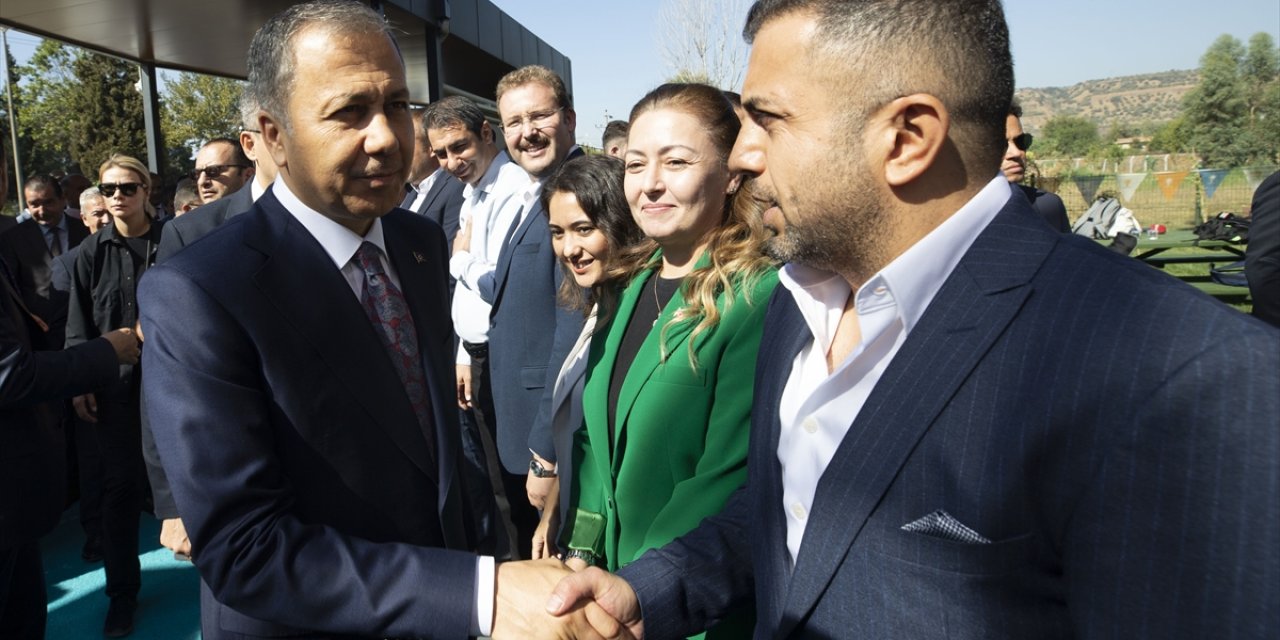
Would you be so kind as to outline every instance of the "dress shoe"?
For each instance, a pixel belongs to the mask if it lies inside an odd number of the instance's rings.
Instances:
[[[137,599],[133,596],[117,596],[111,598],[109,608],[104,622],[103,635],[109,638],[116,638],[128,636],[134,629],[134,614],[137,607]]]
[[[86,540],[82,548],[81,556],[84,561],[90,563],[95,563],[103,560],[102,547],[102,540],[100,536],[89,536]]]

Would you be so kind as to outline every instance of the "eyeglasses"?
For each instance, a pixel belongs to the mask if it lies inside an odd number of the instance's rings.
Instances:
[[[557,107],[559,108],[544,111],[534,112],[518,118],[513,118],[505,122],[500,126],[506,136],[517,135],[523,131],[526,124],[532,129],[537,130],[545,129],[554,126],[552,120],[559,112],[563,111],[564,107]]]
[[[1028,133],[1023,133],[1008,140],[1017,148],[1022,151],[1027,151],[1032,145],[1034,138],[1032,134]]]
[[[203,168],[197,168],[191,173],[189,177],[194,180],[200,180],[202,175],[211,179],[222,176],[228,168],[247,168],[247,165],[233,164],[226,164],[224,165],[209,165]]]
[[[104,197],[113,197],[118,189],[125,197],[130,197],[135,196],[139,188],[144,188],[145,184],[133,182],[126,182],[122,183],[103,183],[98,185],[98,190]]]

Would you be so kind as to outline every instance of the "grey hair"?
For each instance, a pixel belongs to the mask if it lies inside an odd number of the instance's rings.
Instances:
[[[311,2],[296,4],[270,18],[254,35],[248,50],[248,85],[245,91],[246,98],[277,119],[288,129],[287,100],[293,91],[296,62],[294,51],[294,40],[303,31],[310,28],[320,28],[334,34],[384,34],[398,48],[391,27],[383,17],[365,5],[354,0],[315,0]]]
[[[94,200],[101,200],[105,201],[105,197],[100,193],[96,187],[91,187],[82,192],[79,197],[79,209],[83,210],[87,209],[87,205]]]
[[[260,110],[260,106],[255,96],[246,88],[242,93],[238,105],[238,109],[240,114],[242,130],[249,131],[258,129],[257,122],[257,115]]]

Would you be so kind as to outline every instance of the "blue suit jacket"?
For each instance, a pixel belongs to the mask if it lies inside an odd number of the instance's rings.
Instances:
[[[468,634],[473,604],[476,557],[447,549],[470,549],[460,498],[458,414],[454,408],[451,327],[447,313],[446,248],[439,226],[398,208],[382,218],[389,255],[415,320],[435,423],[435,464],[398,375],[357,299],[320,244],[268,192],[251,209],[147,272],[139,296],[147,340],[144,368],[151,428],[193,547],[196,564],[212,598],[201,609],[205,638],[282,636],[461,637]]]
[[[157,262],[163,262],[183,248],[199,239],[232,218],[248,211],[254,203],[252,198],[251,183],[246,183],[243,187],[232,194],[196,208],[181,216],[175,217],[166,224],[157,253]]]
[[[447,172],[442,172],[433,183],[418,209],[411,210],[432,220],[441,226],[445,234],[446,240],[451,245],[459,227],[459,215],[463,200],[464,183]]]
[[[563,272],[553,251],[546,212],[536,203],[501,252],[495,268],[489,337],[489,363],[498,429],[498,449],[503,465],[509,473],[522,474],[528,471],[530,448],[548,460],[556,461],[551,422],[552,415],[551,396],[561,365],[577,340],[583,325],[582,312],[559,307],[556,298]]]
[[[714,621],[732,600],[755,595],[759,638],[1004,638],[1261,637],[1275,632],[1280,588],[1280,446],[1280,333],[1137,261],[1110,254],[1087,239],[1056,234],[1031,215],[1025,199],[1015,196],[970,248],[915,327],[867,400],[819,482],[795,568],[787,550],[779,460],[778,403],[794,357],[811,337],[789,292],[780,287],[769,310],[758,366],[747,483],[720,513],[675,542],[620,571],[640,593],[648,638],[681,637]],[[970,545],[901,529],[940,509],[991,541]]]

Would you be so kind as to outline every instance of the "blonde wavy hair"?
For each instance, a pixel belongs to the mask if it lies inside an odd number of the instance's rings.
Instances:
[[[765,205],[750,195],[750,180],[743,180],[738,189],[726,196],[721,223],[705,236],[710,263],[687,274],[681,287],[684,305],[661,329],[663,348],[660,358],[664,362],[670,357],[665,348],[665,336],[673,327],[686,322],[696,322],[688,339],[688,355],[691,366],[698,367],[693,343],[699,335],[714,329],[733,302],[733,295],[723,297],[723,309],[717,304],[723,294],[737,287],[742,288],[749,304],[751,291],[762,275],[777,264],[763,254],[762,248],[766,236],[761,217]],[[628,123],[633,125],[639,116],[654,110],[673,110],[690,115],[697,119],[717,150],[719,159],[727,168],[729,155],[741,126],[735,107],[736,94],[729,94],[708,85],[689,83],[668,83],[660,86],[642,98],[632,109]],[[650,238],[623,250],[606,274],[611,281],[630,282],[646,271],[659,269],[662,261],[658,243]]]

